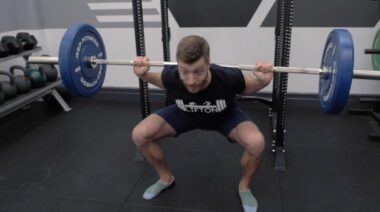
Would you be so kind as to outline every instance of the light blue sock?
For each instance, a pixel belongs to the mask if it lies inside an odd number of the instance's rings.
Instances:
[[[258,203],[254,196],[252,194],[250,190],[246,191],[239,191],[239,195],[241,199],[243,208],[244,208],[244,212],[255,212],[257,211]]]
[[[160,192],[169,187],[175,182],[174,176],[173,175],[172,181],[168,184],[163,183],[160,181],[158,181],[146,189],[143,195],[143,198],[146,200],[150,200],[159,195]]]

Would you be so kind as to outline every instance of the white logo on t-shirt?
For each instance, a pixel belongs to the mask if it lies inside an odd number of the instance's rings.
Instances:
[[[189,104],[187,105],[185,105],[182,99],[176,99],[175,101],[178,108],[186,112],[192,112],[211,113],[216,113],[221,112],[227,108],[227,106],[225,100],[216,100],[216,104],[212,106],[210,101],[205,101],[202,105],[198,105],[194,102],[189,102]]]

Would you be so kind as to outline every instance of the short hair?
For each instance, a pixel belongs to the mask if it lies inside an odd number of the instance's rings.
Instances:
[[[208,61],[209,61],[210,55],[210,49],[207,40],[200,36],[194,35],[190,35],[181,39],[177,46],[176,59],[187,64],[191,64],[195,62],[202,57],[203,57]]]

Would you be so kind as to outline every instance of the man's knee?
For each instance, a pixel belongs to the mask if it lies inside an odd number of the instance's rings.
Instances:
[[[265,147],[265,139],[262,133],[260,132],[253,132],[255,133],[250,133],[245,137],[246,141],[245,142],[246,144],[245,149],[250,153],[256,156],[256,157],[260,157]]]
[[[150,137],[149,132],[146,127],[143,126],[145,125],[138,124],[132,131],[132,139],[136,146],[139,148],[143,146],[149,142],[150,141],[149,138]]]
[[[159,116],[154,114],[152,114],[145,119],[136,126],[132,131],[132,139],[138,148],[139,148],[149,143],[161,138],[174,135],[176,133],[175,132],[172,127],[168,124],[167,124],[165,120]]]
[[[257,127],[256,125],[255,125],[251,122],[246,122],[239,124],[236,128],[232,130],[229,136],[232,140],[237,142],[241,145],[250,153],[256,156],[256,157],[260,157],[264,149],[265,145],[265,139],[263,135]]]

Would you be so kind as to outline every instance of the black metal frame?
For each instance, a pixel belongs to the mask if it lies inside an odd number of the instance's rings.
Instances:
[[[136,47],[136,54],[139,56],[144,56],[146,55],[145,51],[144,26],[143,18],[142,1],[140,0],[133,0],[132,2],[133,6],[134,26],[135,31]],[[142,81],[144,80],[139,79],[140,97],[140,98],[142,117],[143,118],[147,117],[150,113],[150,104],[149,99],[148,86],[147,82]]]
[[[143,13],[142,6],[142,0],[133,0],[132,3],[133,8],[134,26],[135,31],[136,49],[136,54],[139,56],[145,56],[146,54],[145,46],[144,31]],[[140,102],[142,119],[146,118],[150,113],[150,105],[148,87],[148,83],[143,81],[144,80],[139,79]],[[136,149],[135,160],[136,161],[140,161],[144,159],[141,153],[137,150]]]
[[[164,61],[171,61],[170,54],[170,30],[168,16],[168,0],[161,0],[161,13],[162,33],[162,37],[163,51],[163,55]],[[165,104],[168,105],[172,104],[173,102],[173,100],[168,98],[167,92],[164,93],[166,93],[165,98]]]
[[[270,114],[273,132],[272,137],[273,144],[272,149],[275,155],[275,170],[286,170],[285,155],[285,143],[284,139],[286,130],[285,129],[286,109],[287,103],[287,95],[288,73],[274,73],[272,99],[272,108],[270,109],[271,115]],[[276,41],[275,50],[275,59],[274,66],[282,66],[289,67],[291,37],[291,33],[293,22],[293,16],[294,0],[279,0],[277,8],[277,22],[275,30]]]
[[[161,0],[161,13],[162,31],[162,35],[163,51],[164,61],[171,61],[170,56],[170,30],[168,18],[168,0]]]

